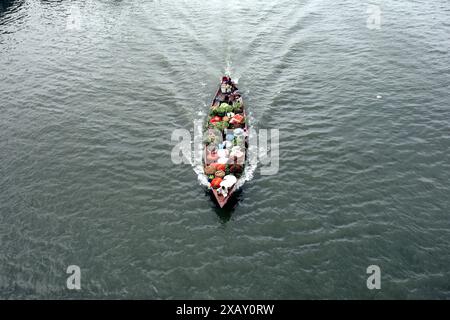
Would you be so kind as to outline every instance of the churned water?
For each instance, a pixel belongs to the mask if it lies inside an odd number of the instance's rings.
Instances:
[[[345,1],[319,0],[297,1],[132,1],[77,1],[1,0],[0,17],[0,298],[258,298],[269,299],[334,298],[450,298],[450,88],[449,64],[450,4],[447,0],[425,1]],[[225,70],[240,82],[254,129],[279,129],[279,171],[273,175],[261,175],[261,162],[244,185],[233,208],[219,210],[199,182],[193,166],[172,164],[172,132],[176,129],[194,130],[194,120],[205,113]],[[69,264],[81,267],[81,290],[72,291],[65,288]],[[367,290],[367,266],[376,264],[381,270],[381,290]]]

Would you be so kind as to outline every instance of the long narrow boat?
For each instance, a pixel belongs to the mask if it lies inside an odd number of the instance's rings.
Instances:
[[[236,190],[237,186],[241,185],[247,155],[248,139],[248,131],[247,120],[242,96],[238,90],[236,85],[229,77],[224,76],[221,83],[211,104],[209,113],[205,127],[206,131],[206,135],[203,158],[205,173],[208,177],[210,184],[210,189],[219,206],[223,208],[232,197]]]

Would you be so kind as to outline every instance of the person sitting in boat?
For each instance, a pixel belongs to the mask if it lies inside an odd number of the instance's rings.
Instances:
[[[230,80],[230,84],[229,85],[230,91],[229,91],[231,94],[237,91],[238,90],[234,82]]]
[[[224,76],[223,78],[222,76],[221,87],[225,88],[221,91],[224,93],[232,93],[237,90],[237,88],[235,84],[231,79],[232,78],[228,76]]]
[[[228,81],[224,81],[226,82],[222,82],[220,87],[223,94],[227,94],[231,93],[232,87],[233,86],[229,85]]]

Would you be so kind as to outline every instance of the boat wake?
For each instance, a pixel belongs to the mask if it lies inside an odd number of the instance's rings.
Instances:
[[[194,139],[194,150],[201,150],[200,154],[195,154],[193,160],[191,157],[191,164],[195,173],[197,174],[198,182],[199,180],[200,185],[204,186],[209,187],[209,184],[207,176],[204,173],[203,163],[201,159],[202,155],[203,147],[203,139]],[[196,119],[193,121],[194,125],[194,137],[203,137],[203,127],[204,121],[206,117],[206,113],[203,109],[196,114]],[[206,110],[206,103],[204,106]]]
[[[258,163],[258,159],[257,154],[258,150],[257,145],[250,142],[256,141],[256,137],[252,137],[251,134],[256,134],[256,130],[254,128],[253,123],[255,123],[254,118],[251,112],[248,112],[247,114],[248,120],[249,118],[248,127],[250,136],[249,137],[249,144],[247,150],[247,154],[246,165],[242,176],[236,185],[236,189],[239,189],[244,183],[253,179],[255,171],[256,171]]]
[[[236,74],[232,71],[232,62],[230,58],[228,57],[226,61],[226,66],[224,70],[224,74],[233,78],[234,83],[238,84],[240,76]],[[233,76],[232,74],[233,72]]]

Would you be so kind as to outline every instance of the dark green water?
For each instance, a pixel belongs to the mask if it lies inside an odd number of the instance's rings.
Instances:
[[[272,299],[325,298],[364,299],[450,298],[450,112],[449,1],[426,1],[312,1],[182,1],[1,1],[0,35],[0,298],[257,298]],[[182,128],[191,130],[198,113],[205,112],[225,69],[240,82],[255,129],[280,128],[280,167],[277,175],[261,176],[260,165],[243,187],[234,209],[219,210],[199,183],[192,166],[171,163],[171,131]],[[66,289],[66,267],[74,264],[81,268],[81,291]],[[381,268],[381,290],[366,289],[366,268],[373,263]],[[382,12],[380,29],[367,28],[368,4],[379,4]],[[71,24],[68,18],[78,8],[79,20]]]

